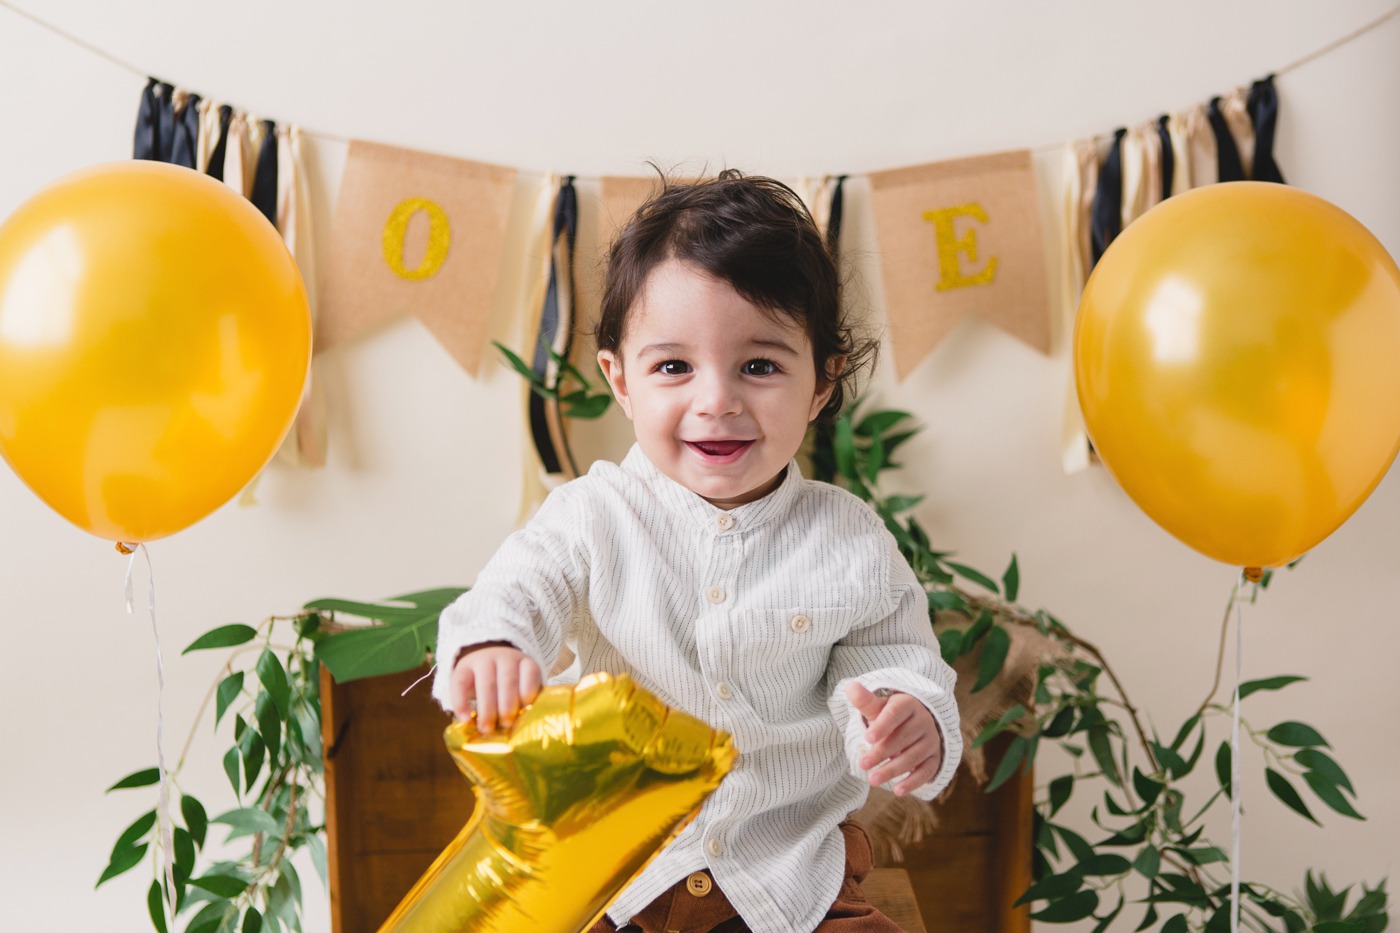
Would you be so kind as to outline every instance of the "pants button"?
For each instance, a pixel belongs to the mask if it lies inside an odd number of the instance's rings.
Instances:
[[[712,882],[709,876],[703,872],[696,872],[687,877],[686,883],[686,887],[689,892],[696,897],[704,897],[712,890]]]

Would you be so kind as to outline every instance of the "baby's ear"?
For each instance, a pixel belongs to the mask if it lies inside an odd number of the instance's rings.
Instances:
[[[629,420],[632,416],[629,396],[621,359],[614,351],[604,349],[598,351],[597,357],[598,365],[609,385],[613,395]]]
[[[819,378],[811,407],[809,413],[809,422],[814,420],[818,417],[830,398],[835,388],[848,358],[841,355],[829,357],[826,363],[824,377]]]

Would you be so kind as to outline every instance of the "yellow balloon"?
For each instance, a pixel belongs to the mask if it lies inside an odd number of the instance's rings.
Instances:
[[[473,718],[453,725],[446,730],[447,745],[460,769],[477,787],[477,805],[470,820],[384,923],[380,933],[575,933],[591,928],[617,893],[685,826],[731,767],[737,755],[730,736],[685,713],[670,708],[630,678],[599,673],[585,677],[575,686],[547,686],[509,729],[479,736]]]
[[[1283,565],[1311,549],[1350,516],[1384,476],[1400,445],[1400,270],[1382,245],[1355,219],[1323,199],[1281,184],[1241,182],[1207,186],[1170,198],[1127,227],[1105,253],[1086,285],[1073,338],[1076,383],[1088,433],[1107,468],[1133,500],[1168,532],[1211,558],[1250,569]]]
[[[197,521],[231,498],[267,463],[287,431],[299,404],[310,362],[311,330],[306,295],[296,266],[277,231],[252,204],[218,181],[180,166],[131,160],[87,169],[61,179],[23,204],[0,227],[0,453],[37,496],[74,524],[110,541],[142,542],[168,535]]]

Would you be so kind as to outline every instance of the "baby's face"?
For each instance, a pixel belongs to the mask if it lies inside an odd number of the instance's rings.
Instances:
[[[629,316],[620,352],[600,351],[598,360],[620,404],[632,423],[641,450],[662,473],[725,510],[756,499],[771,491],[801,443],[809,423],[819,413],[831,391],[829,384],[819,388],[809,338],[794,321],[768,313],[746,300],[729,285],[677,260],[670,260],[654,269]]]

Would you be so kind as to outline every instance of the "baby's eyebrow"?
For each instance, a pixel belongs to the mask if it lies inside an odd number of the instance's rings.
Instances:
[[[683,351],[682,345],[673,343],[655,343],[643,346],[637,352],[638,356],[653,354],[677,354]]]
[[[775,349],[791,355],[796,355],[798,351],[788,343],[782,340],[774,338],[757,338],[749,341],[749,345],[756,347]]]

